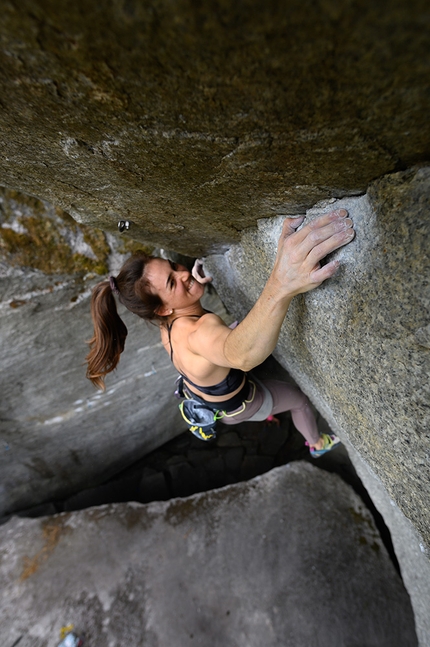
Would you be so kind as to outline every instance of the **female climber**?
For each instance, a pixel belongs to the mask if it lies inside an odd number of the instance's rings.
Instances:
[[[296,387],[277,380],[258,381],[250,372],[271,354],[276,345],[283,320],[294,296],[310,291],[335,274],[340,263],[335,259],[323,265],[319,262],[336,249],[350,242],[354,236],[353,224],[344,208],[322,215],[299,229],[305,217],[286,218],[279,241],[274,267],[259,298],[245,319],[231,330],[220,317],[203,309],[200,301],[207,281],[196,271],[190,273],[185,267],[160,258],[149,257],[142,253],[135,254],[126,261],[117,277],[99,283],[93,290],[91,306],[95,334],[89,343],[87,376],[97,387],[104,388],[105,375],[116,368],[124,348],[127,329],[117,312],[115,297],[129,310],[144,319],[158,323],[163,344],[182,379],[181,395],[185,396],[184,404],[194,403],[197,417],[201,408],[209,410],[212,419],[220,419],[227,425],[247,421],[263,420],[289,409],[296,427],[306,439],[313,457],[319,457],[340,442],[333,434],[320,434],[307,397]],[[212,437],[213,433],[204,433],[208,428],[198,424],[190,429],[203,439]],[[194,415],[189,406],[186,410],[188,416]]]

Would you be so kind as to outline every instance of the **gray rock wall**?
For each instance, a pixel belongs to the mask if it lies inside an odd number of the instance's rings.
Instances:
[[[129,334],[119,368],[106,379],[107,389],[105,393],[98,392],[85,377],[84,359],[88,349],[85,343],[92,335],[90,312],[90,296],[93,285],[103,279],[107,268],[124,260],[127,245],[103,234],[78,225],[69,217],[48,204],[4,191],[1,195],[0,224],[0,349],[2,370],[0,376],[1,403],[0,408],[0,515],[73,493],[82,488],[99,483],[174,436],[184,428],[173,394],[176,372],[160,343],[159,330],[121,309]]]
[[[385,176],[427,159],[430,146],[428,14],[427,0],[332,2],[247,0],[243,3],[194,3],[187,0],[138,2],[22,0],[19,4],[1,1],[0,129],[0,184],[50,201],[79,220],[113,232],[119,219],[132,220],[132,237],[191,254],[217,250],[243,240],[229,256],[212,261],[217,283],[232,310],[242,316],[257,296],[271,265],[280,219],[260,223],[258,233],[240,234],[262,218],[300,212],[322,199],[343,198],[357,220],[359,237],[341,256],[345,266],[335,281],[294,302],[281,337],[278,357],[357,454],[357,464],[384,506],[401,550],[410,535],[419,534],[406,576],[416,611],[427,597],[419,592],[429,562],[419,547],[428,545],[428,425],[424,424],[428,401],[428,294],[424,271],[427,266],[427,171]],[[37,272],[6,268],[1,279],[3,380],[1,468],[5,508],[26,505],[63,487],[68,490],[97,471],[99,477],[122,465],[122,458],[153,447],[139,436],[149,407],[154,412],[158,439],[171,420],[166,401],[140,400],[149,380],[166,395],[167,362],[157,366],[155,337],[129,346],[130,364],[125,359],[106,396],[98,398],[82,380],[71,338],[89,337],[88,288],[96,278],[81,278],[108,268],[104,244],[78,268],[68,251],[56,255],[60,240],[50,236],[49,254],[41,243],[36,252],[44,258]],[[7,235],[8,251],[18,262],[23,246],[13,247],[22,233],[18,228]],[[137,358],[139,349],[148,361],[143,369]],[[93,451],[93,446],[109,438],[105,449]],[[125,401],[130,414],[126,424],[122,413]],[[420,610],[421,629],[429,621]],[[360,196],[377,177],[365,198]]]
[[[0,184],[46,199],[64,209],[78,220],[112,232],[121,216],[133,221],[133,236],[193,255],[238,241],[241,229],[255,224],[258,218],[297,212],[323,199],[365,192],[369,181],[388,172],[408,166],[428,157],[430,138],[428,81],[430,66],[427,0],[358,1],[262,0],[222,3],[161,0],[89,3],[85,0],[22,0],[18,3],[1,1],[0,129]]]
[[[136,646],[207,647],[278,647],[283,644],[298,647],[341,647],[359,645],[382,647],[416,647],[417,643],[411,606],[406,592],[384,548],[371,517],[353,491],[338,478],[302,462],[283,467],[248,482],[165,503],[112,505],[35,520],[13,519],[0,528],[0,623],[4,644],[26,647],[57,647],[60,627],[73,623],[78,633],[85,633],[86,643],[98,647]]]
[[[360,474],[390,526],[405,578],[420,620],[424,646],[430,639],[430,628],[427,611],[430,598],[430,566],[428,561],[430,514],[428,503],[430,499],[429,456],[430,449],[429,380],[430,369],[428,328],[430,296],[428,282],[430,263],[428,253],[429,232],[430,168],[424,167],[384,177],[371,184],[366,195],[317,205],[307,213],[310,219],[337,206],[348,209],[356,227],[356,240],[334,254],[343,264],[337,276],[310,293],[295,298],[287,314],[275,355],[310,397],[317,408],[347,444]],[[208,257],[206,265],[223,300],[236,316],[243,317],[259,295],[273,263],[283,219],[265,220],[243,235],[241,244],[233,247],[223,256]]]

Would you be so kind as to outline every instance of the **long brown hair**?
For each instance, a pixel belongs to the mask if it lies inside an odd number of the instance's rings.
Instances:
[[[150,292],[148,281],[143,276],[145,266],[152,257],[148,256],[142,252],[138,252],[126,261],[120,271],[117,278],[101,282],[94,287],[91,300],[91,311],[94,327],[94,335],[89,342],[90,350],[86,358],[88,364],[86,376],[97,387],[104,390],[105,386],[104,381],[106,374],[114,370],[118,364],[125,345],[125,341],[128,333],[126,326],[118,314],[114,293],[118,296],[120,302],[129,310],[140,317],[148,321],[162,320],[155,311],[163,304],[159,296]]]

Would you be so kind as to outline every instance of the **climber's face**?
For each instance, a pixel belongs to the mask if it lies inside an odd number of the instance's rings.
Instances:
[[[184,266],[162,259],[154,258],[147,263],[144,274],[152,289],[161,299],[163,303],[163,307],[157,311],[157,315],[166,316],[170,311],[174,311],[182,310],[198,303],[204,292],[204,286],[194,279],[191,274]]]

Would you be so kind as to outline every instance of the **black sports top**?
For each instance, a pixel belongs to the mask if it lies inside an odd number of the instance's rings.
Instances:
[[[232,368],[224,379],[217,384],[210,386],[201,386],[194,383],[184,374],[180,372],[180,374],[187,383],[206,395],[217,396],[228,395],[241,386],[245,374],[241,369]],[[170,325],[167,323],[168,336],[170,347],[170,357],[173,364],[173,348],[171,340],[171,330],[174,323],[179,317],[178,317],[172,321]],[[200,315],[192,315],[190,316],[200,317]]]

